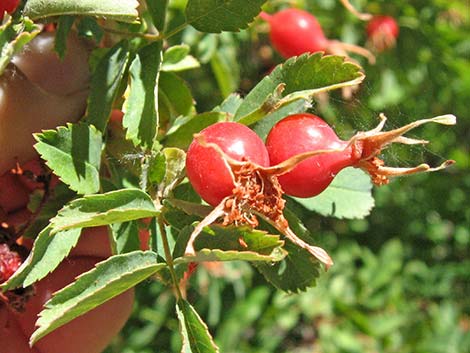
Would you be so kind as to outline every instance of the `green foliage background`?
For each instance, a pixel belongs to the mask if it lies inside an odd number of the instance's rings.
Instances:
[[[337,127],[343,137],[351,136],[354,131],[367,129],[375,124],[379,112],[385,112],[392,127],[421,118],[451,113],[458,117],[457,127],[427,126],[416,133],[432,142],[427,148],[393,148],[385,153],[388,164],[404,166],[425,162],[436,165],[448,158],[457,160],[456,166],[443,172],[397,179],[387,186],[373,190],[377,206],[365,220],[344,221],[304,212],[304,220],[320,243],[333,257],[336,265],[325,275],[321,276],[316,287],[298,295],[288,295],[273,288],[245,263],[225,263],[216,267],[200,267],[191,282],[187,296],[207,323],[223,353],[287,352],[346,352],[455,353],[470,352],[470,207],[468,203],[470,192],[470,161],[469,152],[470,130],[470,10],[468,1],[459,0],[405,1],[401,0],[383,1],[358,0],[352,2],[359,8],[372,13],[392,15],[399,21],[400,33],[396,47],[379,55],[375,67],[362,62],[367,77],[364,85],[352,101],[344,101],[339,93],[332,94],[328,106],[315,105],[312,109]],[[271,67],[282,60],[270,50],[266,24],[256,20],[248,30],[235,34],[203,35],[190,28],[171,40],[171,44],[186,43],[191,44],[191,53],[205,65],[200,69],[181,74],[187,81],[198,104],[196,110],[208,111],[221,102],[224,95],[236,90],[243,94],[256,84]],[[107,352],[176,352],[180,343],[173,294],[156,282],[146,282],[138,287],[136,306],[133,317]],[[328,37],[361,44],[365,42],[365,24],[352,16],[335,0],[269,1],[265,9],[268,13],[290,5],[307,9],[316,15]],[[180,23],[185,0],[170,1],[172,23]]]

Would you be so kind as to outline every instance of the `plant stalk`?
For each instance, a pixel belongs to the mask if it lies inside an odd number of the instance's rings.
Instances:
[[[168,238],[163,221],[161,217],[157,217],[158,225],[160,230],[165,256],[166,261],[168,265],[170,273],[174,286],[177,299],[179,301],[183,299],[183,296],[180,289],[179,284],[174,267],[173,257],[172,256],[169,245]]]

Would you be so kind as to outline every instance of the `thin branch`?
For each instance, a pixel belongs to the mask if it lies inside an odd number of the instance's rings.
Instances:
[[[179,284],[174,267],[173,257],[172,256],[169,245],[168,238],[163,221],[160,216],[158,218],[158,225],[160,230],[166,261],[168,265],[171,278],[173,282],[176,294],[178,301],[184,299],[180,289]]]

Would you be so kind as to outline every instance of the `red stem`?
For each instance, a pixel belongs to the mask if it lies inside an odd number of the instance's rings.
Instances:
[[[270,21],[272,17],[271,15],[263,11],[259,14],[259,15],[262,19],[268,22],[270,22]]]

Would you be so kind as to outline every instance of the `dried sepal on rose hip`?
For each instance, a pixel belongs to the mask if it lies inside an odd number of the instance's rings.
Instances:
[[[446,161],[437,167],[433,168],[426,164],[410,168],[401,168],[387,167],[382,160],[378,157],[382,150],[392,143],[411,144],[424,144],[429,141],[407,138],[402,135],[421,125],[432,122],[447,125],[453,125],[457,122],[454,115],[446,115],[428,119],[419,120],[390,131],[382,131],[387,118],[382,114],[380,116],[381,121],[376,128],[366,132],[359,132],[348,141],[340,140],[334,131],[324,120],[313,114],[304,113],[289,116],[278,122],[269,133],[266,142],[271,164],[277,164],[296,156],[310,151],[321,150],[330,150],[330,154],[320,154],[303,161],[290,171],[279,175],[279,183],[287,195],[299,197],[312,197],[317,195],[327,188],[334,178],[343,168],[354,167],[363,169],[371,176],[372,182],[376,185],[383,185],[389,183],[389,178],[422,172],[436,171],[450,166],[454,161]]]
[[[361,20],[366,21],[370,20],[373,16],[371,14],[367,13],[363,13],[359,11],[353,6],[349,0],[340,0],[344,7],[352,14],[356,17]]]
[[[455,163],[453,160],[447,160],[437,167],[431,167],[427,164],[423,163],[415,167],[405,168],[388,167],[384,165],[384,161],[379,158],[378,156],[384,148],[393,143],[397,143],[410,145],[417,144],[426,144],[430,141],[404,137],[403,135],[409,131],[419,126],[429,123],[436,123],[444,125],[456,125],[456,116],[449,114],[427,119],[418,120],[396,129],[388,131],[382,131],[387,119],[384,114],[380,114],[380,122],[375,129],[365,132],[360,132],[351,138],[349,142],[358,153],[361,152],[361,156],[355,166],[368,172],[372,179],[372,182],[376,185],[383,185],[388,184],[390,178],[424,172],[432,172],[444,169]]]
[[[247,127],[241,124],[232,122],[222,122],[210,126],[196,135],[187,152],[186,168],[189,179],[198,194],[206,201],[215,207],[196,227],[190,237],[185,251],[186,255],[191,256],[195,254],[194,243],[199,233],[207,226],[221,219],[224,225],[248,225],[254,228],[258,226],[258,217],[261,217],[277,229],[295,244],[307,250],[328,268],[333,263],[326,251],[319,247],[313,246],[298,238],[290,228],[288,223],[283,214],[285,201],[282,197],[283,191],[277,179],[277,175],[287,172],[300,162],[298,161],[326,151],[309,152],[292,158],[278,165],[270,167],[266,149],[262,140],[252,131]]]
[[[224,225],[248,225],[254,228],[258,226],[258,216],[262,218],[277,229],[295,244],[305,249],[328,267],[334,264],[326,251],[321,248],[308,244],[294,234],[283,214],[285,201],[282,197],[284,193],[292,196],[311,197],[319,194],[328,186],[339,171],[348,166],[360,168],[369,173],[374,184],[383,185],[388,183],[390,177],[441,170],[455,162],[447,161],[432,169],[427,163],[411,168],[388,168],[378,156],[385,147],[391,143],[414,144],[422,144],[428,141],[408,138],[401,136],[415,127],[431,122],[449,125],[457,123],[454,115],[447,115],[417,121],[391,131],[382,131],[386,120],[384,114],[380,115],[381,121],[376,128],[366,132],[360,132],[347,141],[340,140],[330,126],[320,118],[312,114],[296,114],[285,118],[275,125],[268,136],[265,148],[258,136],[246,126],[233,122],[217,123],[196,134],[187,154],[186,168],[189,179],[198,194],[215,208],[196,226],[188,242],[185,254],[191,256],[195,253],[194,242],[203,228],[222,218]],[[269,155],[271,167],[266,166],[266,151]]]

